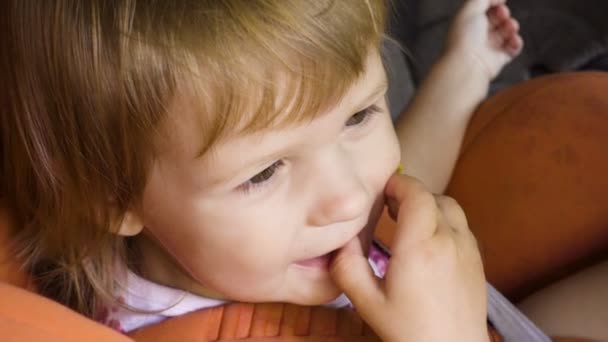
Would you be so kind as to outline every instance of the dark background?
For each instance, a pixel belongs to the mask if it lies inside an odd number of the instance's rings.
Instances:
[[[580,70],[601,70],[608,71],[608,0],[509,0],[508,4],[514,17],[520,22],[520,32],[526,44],[521,55],[508,65],[492,84],[490,94],[525,80],[550,73]],[[391,11],[389,21],[389,35],[400,43],[405,52],[397,51],[399,48],[389,43],[387,54],[391,60],[388,66],[393,88],[390,95],[392,111],[397,111],[408,102],[417,85],[423,80],[429,69],[441,53],[452,16],[456,13],[463,0],[391,0]]]

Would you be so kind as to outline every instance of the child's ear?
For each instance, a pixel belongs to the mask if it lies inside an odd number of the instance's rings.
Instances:
[[[143,221],[139,215],[135,211],[131,210],[127,210],[123,217],[122,221],[119,226],[117,234],[121,236],[134,236],[138,234],[143,230],[144,226]]]

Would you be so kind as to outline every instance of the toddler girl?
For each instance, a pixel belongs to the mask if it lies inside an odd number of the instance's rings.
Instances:
[[[386,13],[383,0],[331,1],[278,0],[136,1],[78,0],[36,1],[3,1],[0,39],[1,109],[1,194],[17,223],[15,251],[35,278],[38,291],[84,314],[127,332],[175,315],[232,301],[348,305],[347,293],[361,314],[382,338],[389,340],[405,337],[426,341],[459,334],[469,341],[487,339],[485,284],[478,253],[460,208],[447,198],[436,199],[418,183],[404,176],[393,176],[402,156],[385,98],[387,83],[379,51]],[[433,145],[433,134],[426,134],[430,117],[417,109],[456,96],[475,103],[492,75],[522,47],[515,25],[504,5],[483,0],[469,0],[457,20],[446,54],[471,76],[477,91],[446,87],[444,82],[429,83],[405,120],[413,131],[420,131],[416,147]],[[393,264],[383,284],[372,276],[365,256],[371,245],[372,231],[387,199],[400,227],[395,243]],[[407,166],[416,171],[424,160],[414,153]],[[439,333],[431,327],[434,321],[451,322]],[[459,84],[448,72],[449,85]],[[481,64],[487,73],[476,74]]]

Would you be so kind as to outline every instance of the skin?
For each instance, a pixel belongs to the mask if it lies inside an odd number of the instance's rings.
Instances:
[[[379,54],[375,49],[366,61],[365,72],[335,107],[308,123],[287,128],[266,130],[252,135],[235,135],[218,142],[213,151],[200,158],[196,158],[201,131],[196,124],[196,114],[189,110],[188,97],[179,98],[172,112],[171,134],[155,164],[143,197],[143,206],[130,214],[142,228],[138,238],[143,276],[156,282],[209,297],[251,302],[266,302],[279,301],[310,305],[326,303],[341,293],[329,275],[329,257],[318,258],[342,247],[356,236],[367,246],[384,203],[383,192],[385,183],[399,165],[400,151],[385,101],[386,77]],[[362,112],[372,106],[375,113]]]

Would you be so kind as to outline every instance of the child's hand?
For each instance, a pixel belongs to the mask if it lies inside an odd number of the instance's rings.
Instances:
[[[509,62],[520,53],[523,47],[523,41],[519,33],[519,23],[511,16],[510,11],[506,4],[506,0],[465,0],[464,4],[452,23],[447,42],[447,55],[455,54],[466,62],[470,62],[485,71],[489,81],[498,75],[503,66]]]
[[[332,266],[332,277],[349,297],[362,317],[384,341],[451,341],[456,339],[465,341],[487,341],[486,310],[486,287],[482,264],[475,240],[469,229],[464,213],[454,200],[446,197],[435,197],[418,182],[406,176],[396,175],[389,180],[386,189],[387,200],[391,215],[397,218],[398,227],[392,246],[392,255],[385,278],[381,280],[374,276],[358,241],[354,240],[345,246],[336,257]]]

